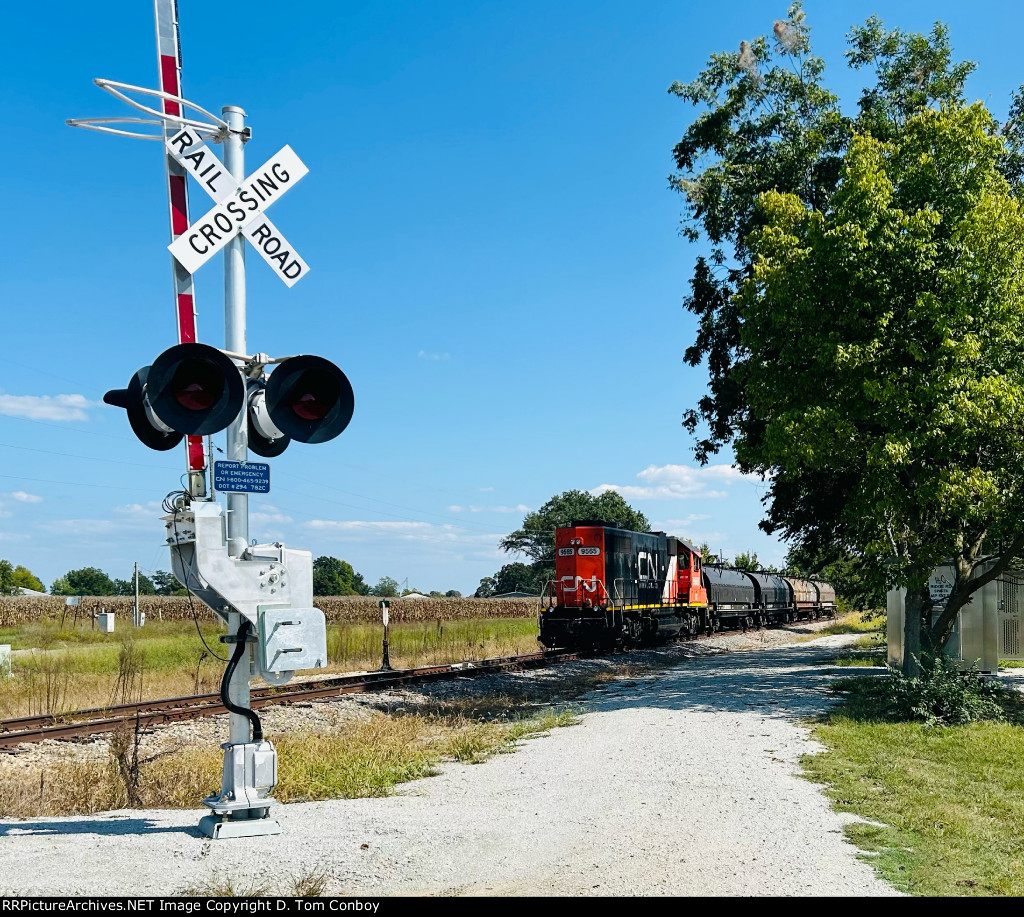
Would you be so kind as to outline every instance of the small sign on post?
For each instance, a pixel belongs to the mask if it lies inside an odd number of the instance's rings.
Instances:
[[[389,615],[389,608],[390,602],[386,599],[382,599],[378,603],[382,613],[382,618],[384,631],[383,642],[383,656],[380,671],[392,671],[389,658],[389,644],[388,637]]]
[[[222,492],[235,493],[257,493],[266,494],[270,492],[270,465],[265,463],[229,461],[215,461],[214,466],[214,488]]]

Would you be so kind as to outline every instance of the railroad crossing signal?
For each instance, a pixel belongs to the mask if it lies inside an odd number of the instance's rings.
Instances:
[[[309,171],[288,145],[246,178],[243,148],[250,135],[242,108],[223,106],[220,117],[181,97],[177,0],[155,0],[160,90],[96,79],[99,86],[146,116],[74,119],[67,123],[90,130],[164,143],[169,192],[179,343],[133,374],[126,388],[107,392],[103,401],[124,409],[138,438],[151,449],[166,450],[189,436],[189,489],[176,497],[164,521],[174,576],[227,622],[232,650],[221,687],[221,697],[230,714],[221,789],[203,801],[213,812],[200,821],[200,830],[211,837],[247,837],[280,833],[280,826],[269,817],[270,793],[277,781],[276,753],[251,707],[249,681],[255,672],[273,685],[284,684],[300,666],[320,667],[326,658],[324,616],[312,607],[312,554],[275,543],[261,544],[249,538],[248,495],[269,488],[269,466],[248,462],[248,448],[262,456],[280,455],[290,441],[325,442],[343,432],[355,407],[351,385],[339,367],[321,357],[306,355],[273,359],[262,353],[250,355],[246,344],[244,235],[289,288],[309,270],[264,212]],[[222,248],[225,256],[225,350],[196,342],[192,274]],[[226,507],[206,497],[202,437],[226,429],[223,474],[236,476],[226,489]],[[186,176],[190,171],[216,205],[195,223],[188,225]],[[201,140],[223,143],[222,163]],[[255,654],[251,642],[254,624],[260,636]],[[149,105],[132,95],[160,100]]]
[[[265,458],[281,455],[291,440],[309,443],[325,442],[337,436],[347,427],[355,408],[352,387],[342,370],[321,356],[303,355],[286,358],[266,377],[261,363],[251,360],[242,371],[224,352],[205,344],[185,343],[171,347],[133,375],[126,388],[106,392],[104,402],[125,409],[134,432],[145,445],[161,452],[175,447],[185,435],[207,436],[225,430],[246,406],[249,449]]]
[[[308,266],[266,216],[264,211],[309,172],[308,168],[287,145],[238,185],[208,146],[203,143],[197,131],[186,126],[168,138],[165,145],[168,152],[200,185],[217,204],[167,247],[188,273],[194,273],[215,254],[223,249],[236,234],[241,233],[287,286],[291,287],[308,272]]]

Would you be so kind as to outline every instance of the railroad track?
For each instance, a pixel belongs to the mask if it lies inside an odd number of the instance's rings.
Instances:
[[[227,713],[218,693],[152,700],[76,711],[58,715],[49,714],[0,720],[0,751],[23,743],[34,743],[49,739],[71,739],[111,731],[126,723],[148,726]],[[344,694],[383,690],[410,684],[442,680],[459,677],[472,677],[520,668],[533,668],[580,658],[576,652],[550,651],[476,661],[383,672],[381,671],[319,678],[280,687],[257,688],[251,692],[251,708],[257,709],[267,706],[327,698]]]

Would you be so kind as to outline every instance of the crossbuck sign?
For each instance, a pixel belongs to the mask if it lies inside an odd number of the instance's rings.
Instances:
[[[169,152],[198,182],[217,204],[167,247],[188,273],[194,273],[237,234],[242,233],[287,286],[291,287],[308,272],[308,266],[266,216],[264,211],[309,172],[308,168],[287,145],[237,186],[228,171],[192,129],[185,127],[166,140],[166,146]]]

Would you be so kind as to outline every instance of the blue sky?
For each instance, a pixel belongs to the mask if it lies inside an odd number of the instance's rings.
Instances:
[[[372,582],[385,574],[423,589],[472,589],[506,561],[497,541],[556,492],[615,486],[659,528],[707,542],[728,555],[755,549],[764,562],[781,562],[785,548],[757,530],[763,486],[720,463],[699,469],[679,415],[705,391],[706,374],[681,363],[694,323],[680,306],[697,249],[679,238],[680,201],[667,187],[672,148],[694,111],[665,91],[673,79],[691,80],[710,54],[769,31],[786,3],[575,2],[325,2],[216,4],[180,0],[185,95],[213,111],[228,103],[246,108],[254,135],[245,155],[253,167],[289,143],[312,171],[270,214],[312,270],[289,291],[254,253],[248,256],[248,348],[273,353],[316,352],[342,365],[356,392],[356,412],[349,430],[327,445],[293,445],[273,463],[272,494],[252,500],[252,535],[347,559]],[[102,395],[175,341],[161,147],[70,129],[64,118],[131,113],[91,84],[99,76],[152,87],[156,73],[151,4],[145,0],[111,0],[99,7],[73,3],[5,6],[0,93],[9,129],[0,169],[4,351],[0,384],[0,554],[49,581],[74,567],[93,564],[124,578],[136,559],[146,571],[168,568],[158,501],[179,484],[184,452],[152,453],[133,438],[122,411],[100,404]],[[851,105],[860,79],[839,61],[848,27],[876,11],[892,26],[926,31],[937,17],[949,23],[957,55],[980,62],[968,90],[1003,116],[1010,92],[1024,77],[1008,37],[1021,34],[1024,9],[1007,3],[806,3],[816,49],[829,61],[830,83]],[[200,340],[223,345],[222,266],[217,257],[196,274]],[[193,219],[211,204],[195,185],[189,190]]]

